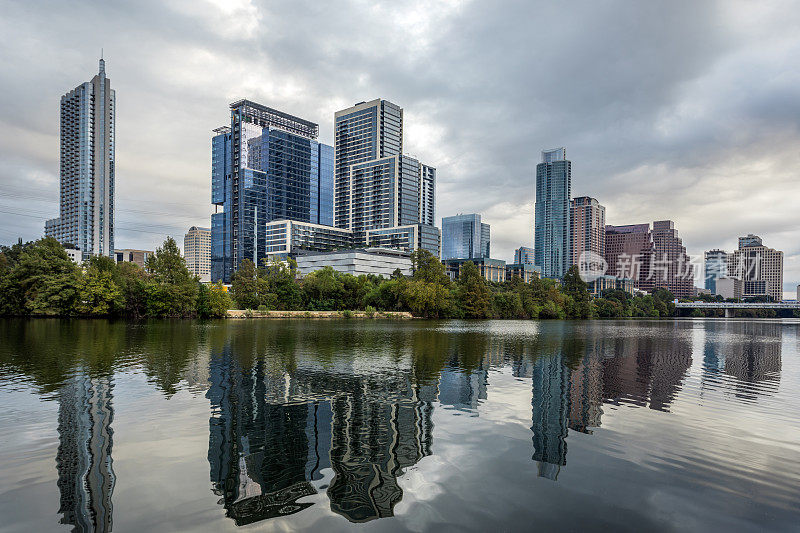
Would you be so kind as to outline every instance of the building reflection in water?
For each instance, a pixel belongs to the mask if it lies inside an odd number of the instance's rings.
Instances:
[[[408,375],[370,373],[361,375],[345,371],[318,372],[302,366],[289,374],[267,372],[261,360],[242,365],[226,348],[220,357],[212,358],[210,365],[210,387],[207,394],[212,406],[208,457],[212,486],[228,516],[240,525],[298,512],[314,503],[298,501],[323,489],[324,470],[329,469],[334,476],[326,490],[333,511],[353,522],[363,522],[392,515],[403,494],[397,480],[404,470],[432,452],[432,402],[436,387],[412,385]]]
[[[725,322],[707,324],[704,348],[702,382],[703,388],[718,388],[725,377],[734,378],[725,380],[725,389],[733,388],[735,396],[744,400],[755,400],[758,395],[777,392],[780,380],[781,364],[781,345],[782,325],[769,322]],[[752,384],[759,384],[757,388]]]
[[[446,413],[476,415],[480,403],[488,397],[490,369],[508,367],[516,378],[531,379],[531,423],[533,456],[540,477],[556,481],[567,460],[569,430],[589,435],[602,425],[603,410],[626,404],[668,413],[692,364],[693,342],[689,324],[663,323],[644,334],[625,325],[580,329],[566,323],[553,324],[535,339],[474,334],[454,339],[437,337],[393,340],[385,348],[379,339],[361,338],[359,347],[369,346],[371,356],[300,356],[307,348],[293,336],[276,337],[274,347],[242,344],[234,336],[210,351],[208,398],[212,406],[208,456],[212,486],[227,514],[238,526],[296,513],[320,500],[309,497],[325,492],[332,511],[355,523],[391,516],[404,495],[398,480],[402,473],[432,453],[434,405],[438,402]],[[776,380],[780,369],[780,326],[749,325],[724,334],[725,345],[707,339],[704,349],[704,368],[729,374],[744,383],[755,380]],[[404,351],[407,343],[422,350]]]
[[[61,524],[72,525],[74,531],[112,531],[112,495],[115,483],[112,457],[113,381],[110,376],[92,377],[79,370],[75,375],[68,377],[58,391],[57,396],[59,404],[58,419],[59,446],[56,457],[60,503]]]

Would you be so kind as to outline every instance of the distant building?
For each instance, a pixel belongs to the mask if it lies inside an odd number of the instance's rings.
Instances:
[[[654,281],[654,288],[664,287],[678,298],[688,298],[692,296],[694,289],[694,271],[684,245],[674,226],[674,222],[669,220],[653,222],[653,240],[655,251],[655,255],[652,269]]]
[[[599,277],[592,281],[588,282],[588,290],[590,294],[596,297],[602,295],[603,292],[607,290],[620,290],[633,295],[635,290],[634,287],[634,281],[629,278],[618,278],[614,276],[605,275]]]
[[[77,247],[64,246],[64,249],[70,259],[76,264],[80,264],[83,260],[82,253]]]
[[[481,222],[481,214],[461,214],[442,218],[442,259],[464,259],[489,257],[490,251],[490,225]]]
[[[606,225],[605,230],[606,239],[605,248],[605,259],[608,265],[607,275],[616,277],[633,279],[635,288],[645,291],[653,290],[653,282],[651,271],[652,263],[655,250],[649,223],[645,224],[624,225],[620,226]]]
[[[564,148],[542,151],[542,161],[536,168],[535,236],[535,264],[542,269],[543,277],[560,278],[566,273],[572,259],[570,231],[571,162],[566,160]]]
[[[334,148],[317,142],[318,124],[247,100],[241,100],[230,104],[231,125],[216,129],[212,142],[212,203],[222,210],[212,214],[212,251],[211,280],[229,282],[233,272],[245,258],[259,265],[266,256],[266,224],[275,220],[291,220],[322,225],[333,225]]]
[[[747,236],[739,238],[739,249],[728,255],[727,271],[730,276],[742,280],[742,298],[768,296],[778,303],[783,300],[783,252],[764,246],[760,237],[751,234]]]
[[[300,274],[305,275],[329,266],[338,271],[356,276],[373,274],[389,278],[398,268],[403,275],[411,275],[412,265],[410,254],[404,251],[374,248],[368,249],[354,249],[323,252],[313,252],[297,255],[296,260]]]
[[[211,230],[208,228],[200,228],[193,225],[184,237],[184,258],[189,272],[199,277],[201,282],[210,282],[211,278]]]
[[[114,251],[114,258],[116,263],[129,262],[134,263],[143,268],[144,268],[149,257],[153,255],[154,251],[127,249],[119,249]]]
[[[541,279],[541,272],[531,263],[515,263],[506,265],[506,280],[510,280],[514,276],[521,278],[523,282],[528,283],[534,279]]]
[[[451,279],[456,280],[460,277],[461,270],[466,262],[471,261],[476,265],[481,275],[488,281],[501,283],[506,281],[506,262],[502,260],[487,258],[456,258],[443,260],[446,272]]]
[[[571,229],[570,233],[571,239],[571,250],[572,254],[571,265],[579,265],[581,256],[587,252],[591,252],[598,257],[605,257],[605,208],[594,198],[584,196],[572,199],[570,203],[571,209],[570,219]]]
[[[61,97],[60,110],[60,217],[45,221],[45,235],[56,239],[63,244],[69,243],[82,250],[82,258],[87,259],[92,255],[103,255],[113,257],[114,246],[115,148],[115,93],[106,74],[104,60],[100,58],[98,74]]]
[[[525,247],[523,246],[515,250],[514,263],[517,264],[535,264],[534,249],[531,247]]]
[[[704,287],[712,293],[710,294],[716,294],[716,279],[727,276],[727,264],[728,256],[727,252],[715,248],[714,250],[706,251],[704,255],[704,272],[705,282]]]
[[[720,277],[715,280],[715,295],[719,295],[726,299],[740,299],[742,296],[742,283],[739,279],[731,277]]]

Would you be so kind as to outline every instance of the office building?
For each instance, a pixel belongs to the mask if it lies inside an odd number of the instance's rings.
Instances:
[[[201,282],[210,282],[211,276],[211,230],[208,228],[200,228],[193,225],[184,237],[184,258],[189,272],[196,276],[198,276]]]
[[[724,250],[714,249],[715,250],[706,251],[704,255],[704,275],[705,281],[704,288],[710,291],[711,294],[717,294],[716,289],[716,280],[727,276],[727,261],[728,255]]]
[[[649,224],[620,225],[622,226],[606,225],[605,230],[606,239],[605,248],[605,259],[608,266],[607,274],[619,278],[629,278],[634,280],[634,288],[649,292],[653,287],[653,280],[651,276],[651,268],[655,250],[652,235]]]
[[[501,283],[506,281],[507,270],[506,269],[506,261],[482,257],[480,258],[458,258],[446,259],[442,261],[445,267],[445,271],[452,280],[457,280],[460,276],[463,265],[469,261],[472,261],[478,269],[481,276],[488,281]]]
[[[674,226],[674,222],[669,220],[654,221],[652,234],[655,253],[652,269],[654,284],[654,288],[665,288],[678,298],[691,298],[694,291],[694,268],[691,263],[685,247]]]
[[[751,235],[739,238],[739,249],[728,255],[727,271],[729,276],[734,277],[742,281],[742,297],[747,298],[763,296],[768,296],[778,303],[783,300],[783,252],[765,246],[759,236]]]
[[[388,248],[412,252],[418,249],[426,250],[439,259],[441,252],[441,234],[439,228],[425,224],[413,224],[411,225],[393,227],[389,228],[368,230],[366,236],[367,247],[373,247]]]
[[[726,299],[738,299],[742,298],[742,281],[736,278],[730,277],[720,277],[715,280],[715,290],[714,294],[721,296]]]
[[[259,265],[266,256],[266,224],[275,220],[291,220],[321,225],[333,225],[333,148],[317,141],[318,125],[314,123],[247,100],[241,100],[230,104],[231,125],[216,129],[212,142],[212,202],[218,209],[213,215],[211,227],[212,239],[211,280],[229,282],[233,271],[243,259],[248,259]]]
[[[543,276],[559,278],[564,276],[572,260],[570,230],[571,162],[565,158],[565,148],[542,151],[542,161],[536,168],[535,235],[535,264],[541,269]]]
[[[418,224],[433,225],[435,213],[435,169],[403,153],[403,110],[398,106],[381,98],[368,102],[361,102],[350,108],[336,112],[334,120],[335,176],[334,198],[335,226],[352,231],[355,246],[366,245],[368,231]]]
[[[513,277],[519,277],[523,282],[528,283],[535,279],[541,279],[541,274],[532,263],[515,263],[506,265],[506,280],[509,280]]]
[[[597,257],[605,257],[605,208],[594,198],[584,196],[575,198],[570,201],[571,247],[572,256],[571,265],[580,265],[581,257],[590,252]]]
[[[265,253],[268,258],[283,259],[307,252],[318,252],[352,248],[352,231],[327,225],[321,225],[289,220],[276,220],[266,224],[265,231],[266,238],[265,243]]]
[[[98,74],[90,81],[83,83],[61,97],[60,110],[60,209],[58,218],[47,220],[45,226],[45,235],[56,239],[63,244],[72,244],[82,250],[82,259],[88,259],[92,255],[103,255],[113,257],[114,243],[115,139],[115,93],[106,74],[104,60],[100,58]]]
[[[488,258],[490,253],[490,225],[481,222],[481,214],[461,214],[442,218],[442,259],[452,259]]]
[[[535,258],[534,249],[530,247],[525,247],[524,246],[515,250],[514,263],[517,264],[535,264]]]
[[[312,252],[296,255],[296,260],[299,273],[305,275],[328,266],[339,272],[350,274],[355,276],[372,274],[389,278],[398,268],[403,275],[410,276],[412,272],[412,264],[409,252],[379,248],[371,248],[367,249],[358,249],[340,250],[325,252]]]
[[[129,249],[119,249],[114,251],[114,259],[116,263],[129,262],[137,264],[140,267],[145,268],[147,261],[154,253],[154,251]]]

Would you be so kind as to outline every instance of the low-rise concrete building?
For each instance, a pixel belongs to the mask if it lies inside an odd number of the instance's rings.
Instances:
[[[716,295],[719,295],[726,299],[738,299],[742,297],[743,282],[739,279],[731,277],[721,277],[716,279]]]
[[[295,257],[299,273],[305,275],[328,266],[337,271],[357,276],[370,274],[383,276],[389,278],[398,268],[403,275],[412,275],[412,264],[409,252],[379,248],[356,249],[339,250],[324,252],[311,252],[299,254]]]
[[[116,263],[127,262],[133,262],[143,268],[145,267],[147,259],[155,253],[152,251],[128,249],[114,249],[114,258]]]
[[[82,252],[76,247],[66,247],[65,245],[64,249],[69,257],[74,263],[79,264],[82,262]]]

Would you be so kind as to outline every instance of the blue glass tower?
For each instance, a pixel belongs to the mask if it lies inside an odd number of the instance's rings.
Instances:
[[[563,277],[569,267],[571,258],[570,219],[571,176],[571,162],[566,160],[564,147],[542,152],[542,163],[537,165],[536,174],[535,231],[535,263],[541,270],[543,276],[559,278]]]
[[[442,259],[488,258],[490,251],[490,225],[481,222],[481,214],[463,214],[442,218]]]
[[[222,280],[226,283],[243,259],[248,259],[259,265],[266,256],[266,224],[275,220],[290,220],[326,225],[333,225],[333,148],[316,141],[319,125],[246,100],[231,103],[231,126],[216,129],[212,142],[212,201],[219,211],[212,215],[212,281]]]

